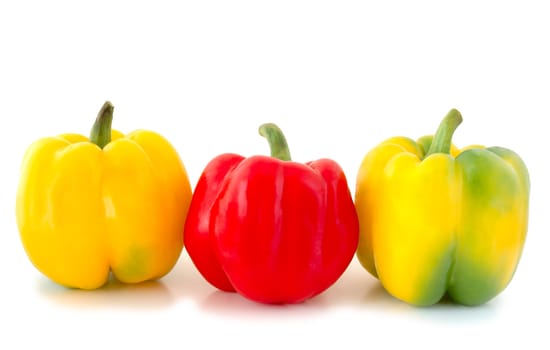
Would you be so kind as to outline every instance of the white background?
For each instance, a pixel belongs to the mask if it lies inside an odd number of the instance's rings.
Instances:
[[[10,343],[23,347],[117,347],[192,348],[211,346],[234,348],[340,347],[368,348],[398,346],[448,348],[537,344],[537,349],[548,345],[549,284],[547,198],[550,194],[547,145],[550,86],[550,13],[544,1],[459,1],[445,4],[441,1],[224,1],[91,1],[85,5],[70,1],[3,1],[0,5],[0,114],[1,118],[0,245],[1,286],[0,291],[1,348]],[[462,111],[464,121],[453,138],[458,146],[476,143],[509,147],[521,154],[531,173],[531,206],[528,239],[516,275],[507,289],[490,303],[473,309],[444,303],[428,308],[414,308],[389,297],[355,259],[339,281],[324,294],[301,305],[279,307],[259,305],[235,295],[215,291],[198,274],[184,251],[176,268],[160,282],[131,286],[111,285],[92,292],[65,289],[50,282],[31,265],[19,241],[14,206],[20,163],[26,147],[39,137],[68,132],[87,134],[99,108],[107,98],[115,105],[114,127],[125,132],[140,128],[154,130],[165,135],[179,151],[194,186],[207,162],[219,153],[268,154],[267,144],[257,133],[258,125],[267,121],[276,122],[286,133],[294,160],[302,162],[323,157],[336,159],[344,169],[353,192],[359,163],[368,150],[387,137],[403,134],[414,138],[434,132],[440,120],[452,106]]]

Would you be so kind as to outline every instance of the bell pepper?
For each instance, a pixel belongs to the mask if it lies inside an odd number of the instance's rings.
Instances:
[[[64,286],[85,289],[95,289],[106,283],[111,272],[119,281],[131,283],[160,278],[173,268],[183,248],[181,236],[191,196],[191,189],[185,169],[176,151],[164,137],[151,131],[135,131],[125,136],[111,127],[114,106],[107,101],[100,111],[89,138],[76,134],[64,134],[57,137],[48,137],[35,141],[27,150],[23,160],[16,202],[16,217],[22,243],[30,260],[37,269],[52,280]]]
[[[223,291],[236,292],[251,300],[269,304],[299,303],[322,292],[332,285],[343,273],[351,261],[357,248],[358,234],[358,221],[353,201],[344,172],[334,160],[322,159],[303,164],[291,161],[286,140],[278,127],[273,124],[265,124],[260,127],[260,134],[267,138],[271,148],[271,157],[257,155],[247,158],[234,154],[223,154],[211,160],[205,168],[196,185],[185,226],[184,245],[197,269],[209,283]]]
[[[507,148],[475,145],[459,150],[452,143],[452,135],[462,120],[461,114],[453,108],[443,120],[434,136],[424,136],[417,142],[405,137],[390,138],[371,150],[364,158],[357,176],[355,201],[360,223],[360,239],[357,255],[363,267],[380,280],[384,288],[396,298],[415,305],[433,305],[446,295],[455,302],[466,305],[479,305],[487,302],[502,292],[511,280],[519,262],[527,232],[530,183],[526,166],[517,154]]]

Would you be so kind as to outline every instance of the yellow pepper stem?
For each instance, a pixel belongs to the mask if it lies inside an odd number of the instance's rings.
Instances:
[[[111,128],[113,116],[114,107],[110,101],[106,101],[100,110],[93,126],[91,130],[90,137],[90,141],[95,144],[101,148],[105,147],[111,140]]]
[[[427,157],[432,154],[438,153],[442,153],[449,154],[451,146],[452,138],[453,134],[458,126],[460,125],[463,119],[459,111],[455,109],[451,109],[441,122],[434,136],[430,147],[425,157]]]
[[[280,128],[276,125],[272,123],[267,123],[260,126],[259,131],[260,135],[266,138],[269,144],[271,152],[271,156],[280,160],[286,161],[290,161],[291,157],[287,142],[285,137]]]

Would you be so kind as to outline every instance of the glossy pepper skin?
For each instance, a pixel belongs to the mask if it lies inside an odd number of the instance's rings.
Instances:
[[[390,138],[369,152],[364,159],[358,174],[355,200],[360,222],[360,239],[357,255],[362,265],[373,275],[379,279],[386,290],[397,298],[414,305],[430,305],[436,303],[446,294],[455,302],[467,305],[478,305],[487,302],[503,291],[512,278],[520,258],[527,232],[529,192],[530,186],[527,168],[518,155],[512,151],[501,147],[471,146],[459,151],[451,143],[452,134],[463,119],[458,111],[452,109],[441,124],[434,137],[423,137],[417,142],[405,137]]]
[[[89,139],[81,135],[69,134],[40,139],[29,147],[22,162],[21,177],[17,194],[16,215],[22,243],[31,262],[47,277],[63,286],[86,289],[94,289],[106,284],[110,270],[119,281],[131,283],[160,278],[172,269],[182,250],[181,232],[191,197],[191,189],[185,169],[175,149],[159,134],[149,131],[135,131],[125,136],[111,128],[113,107],[108,101],[101,109]]]
[[[234,154],[223,154],[215,158],[207,165],[196,186],[186,223],[184,236],[185,246],[193,262],[202,275],[210,284],[224,291],[235,291],[254,301],[274,304],[302,302],[324,291],[341,276],[351,261],[357,248],[358,236],[358,219],[344,173],[337,163],[326,158],[304,164],[291,161],[285,138],[274,124],[264,124],[259,131],[270,141],[273,157],[257,155],[247,158]]]

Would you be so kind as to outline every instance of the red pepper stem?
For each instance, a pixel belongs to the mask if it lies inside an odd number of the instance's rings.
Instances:
[[[267,123],[260,126],[259,131],[260,135],[266,138],[269,144],[271,152],[271,156],[280,160],[286,161],[290,161],[291,157],[287,142],[285,137],[280,128],[276,125],[272,123]]]
[[[457,128],[461,123],[463,119],[459,111],[455,109],[451,109],[441,122],[434,136],[430,147],[426,155],[426,157],[432,154],[439,153],[450,154],[452,139],[453,134]]]
[[[91,130],[90,137],[90,141],[98,146],[103,149],[111,140],[111,128],[113,116],[114,107],[110,101],[106,101],[100,110],[93,126]]]

